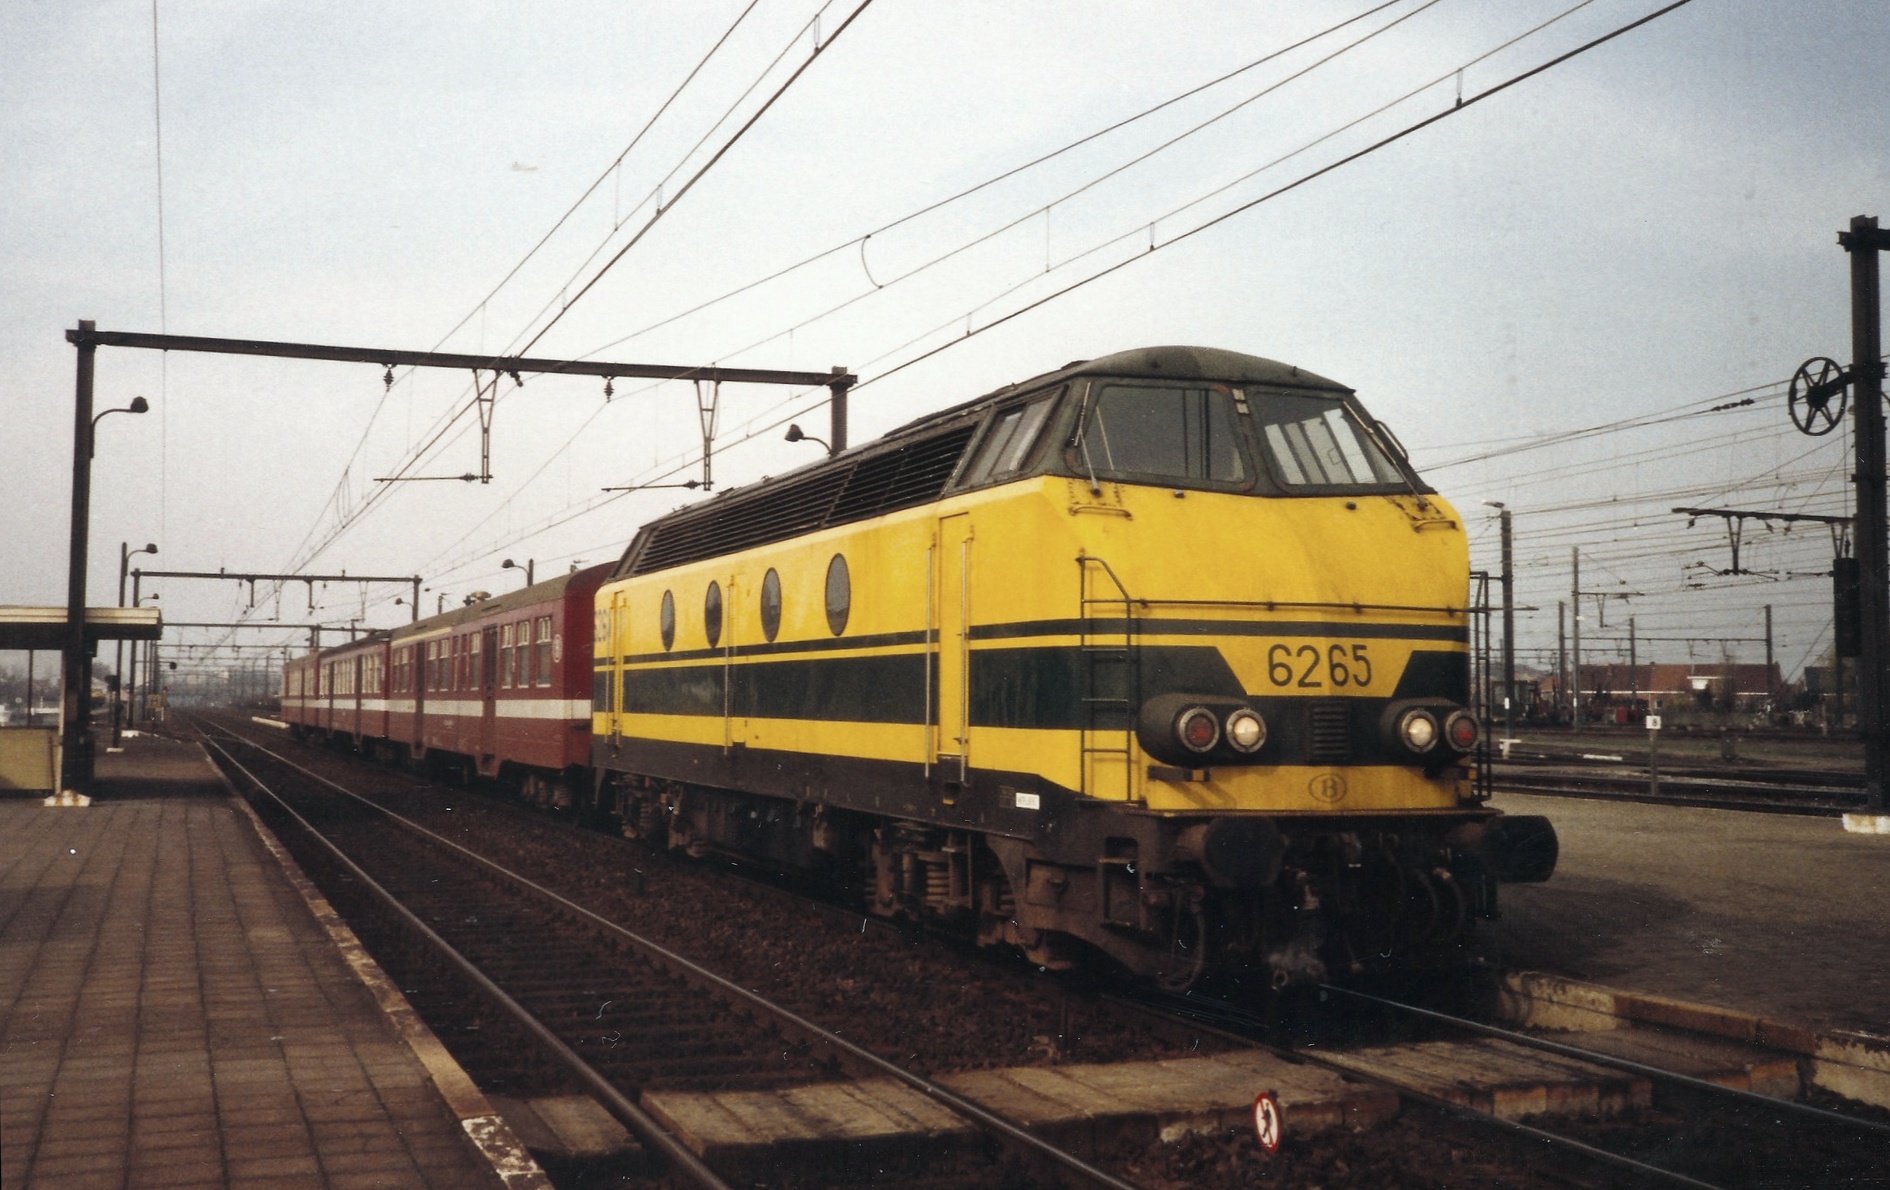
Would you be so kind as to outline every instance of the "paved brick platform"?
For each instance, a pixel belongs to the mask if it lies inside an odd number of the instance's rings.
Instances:
[[[529,1162],[502,1175],[469,1136],[479,1129],[455,1110],[395,1021],[361,978],[196,747],[145,736],[100,759],[97,799],[88,807],[45,807],[37,801],[0,800],[0,1187],[333,1187],[455,1187],[545,1185]]]

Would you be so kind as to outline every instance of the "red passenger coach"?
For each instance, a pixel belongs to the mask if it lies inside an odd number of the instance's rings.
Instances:
[[[284,670],[283,719],[302,732],[350,741],[388,760],[422,763],[466,777],[485,776],[516,784],[528,801],[569,806],[577,773],[590,756],[593,596],[612,567],[607,564],[568,574],[365,639],[297,659]]]
[[[328,735],[347,736],[358,744],[387,734],[385,687],[388,632],[373,632],[355,641],[294,660],[285,668],[281,718],[295,727]]]

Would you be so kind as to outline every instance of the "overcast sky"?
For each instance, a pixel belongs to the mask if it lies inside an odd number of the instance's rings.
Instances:
[[[0,603],[64,603],[75,326],[366,346],[540,355],[858,372],[853,440],[1071,360],[1159,342],[1220,346],[1289,361],[1354,386],[1470,522],[1477,566],[1496,566],[1492,500],[1515,511],[1524,657],[1553,646],[1573,546],[1583,551],[1583,588],[1619,596],[1585,610],[1587,636],[1701,637],[1642,646],[1641,661],[1762,657],[1763,615],[1774,605],[1779,660],[1792,672],[1829,644],[1828,533],[1750,528],[1737,578],[1717,520],[1688,527],[1674,505],[1848,513],[1846,441],[1802,438],[1787,425],[1781,383],[1809,355],[1849,356],[1847,263],[1834,235],[1855,214],[1890,214],[1889,30],[1880,4],[1700,0],[1196,235],[1187,231],[1653,10],[1653,0],[1597,0],[1490,56],[1575,0],[1133,4],[916,3],[794,0],[689,4],[165,3],[146,0],[0,6],[0,401],[6,465],[0,468]],[[160,545],[151,568],[422,574],[428,607],[522,582],[501,560],[535,558],[539,574],[615,556],[641,521],[697,496],[670,488],[604,498],[600,487],[699,478],[701,438],[691,386],[572,378],[505,380],[493,417],[490,484],[374,480],[479,470],[467,375],[320,364],[108,349],[98,353],[97,409],[147,396],[153,413],[102,422],[94,471],[91,602],[113,601],[120,541]],[[722,393],[713,473],[719,488],[799,465],[818,448],[779,441],[788,416],[824,438],[823,391],[728,386]],[[398,623],[395,590],[340,585],[282,596],[281,619]],[[1322,31],[1325,36],[954,204],[889,228],[906,216]],[[170,620],[222,620],[247,609],[235,585],[151,580]],[[1520,452],[1536,436],[1645,415],[1661,423]],[[684,185],[802,65],[807,68],[690,189]],[[1125,260],[1119,270],[1006,322],[1003,316]],[[679,319],[678,314],[826,252],[787,276]],[[643,236],[547,329],[547,320],[637,234]],[[1246,105],[1125,170],[1125,164],[1249,98]],[[536,255],[526,254],[602,179]]]

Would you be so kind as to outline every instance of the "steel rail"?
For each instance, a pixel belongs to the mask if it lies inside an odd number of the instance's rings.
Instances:
[[[745,988],[511,870],[249,740],[229,732],[231,737],[345,796],[367,805],[402,827],[464,857],[496,875],[534,893],[618,937],[644,953],[733,998],[741,1000],[826,1047],[834,1049],[934,1100],[949,1110],[1075,1174],[1109,1190],[1143,1190],[1033,1135],[1016,1123],[932,1081],[919,1076]]]
[[[306,833],[321,844],[363,888],[392,910],[407,928],[416,933],[460,971],[489,1000],[504,1011],[592,1093],[612,1115],[668,1159],[695,1184],[709,1190],[733,1190],[711,1168],[579,1056],[569,1046],[361,868],[206,731],[205,742],[223,756],[236,771],[279,806]],[[278,756],[276,760],[307,773]]]
[[[1772,1110],[1784,1109],[1821,1124],[1847,1126],[1890,1138],[1890,1126],[1867,1119],[1705,1080],[1626,1059],[1461,1018],[1342,987],[1321,984],[1320,991],[1335,993],[1515,1044],[1660,1080],[1698,1092],[1705,1092]]]
[[[1835,817],[1847,813],[1847,805],[1861,808],[1864,803],[1861,792],[1847,799],[1841,792],[1835,796],[1808,793],[1802,798],[1789,801],[1775,800],[1779,794],[1758,790],[1751,797],[1710,794],[1662,793],[1659,797],[1650,793],[1646,779],[1622,778],[1607,779],[1581,778],[1559,781],[1545,777],[1519,779],[1499,777],[1493,781],[1494,788],[1530,795],[1641,803],[1655,805],[1805,816]]]

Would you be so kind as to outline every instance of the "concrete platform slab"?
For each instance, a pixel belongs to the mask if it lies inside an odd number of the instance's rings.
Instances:
[[[546,1185],[535,1166],[496,1168],[488,1155],[510,1139],[501,1122],[458,1111],[367,984],[336,944],[353,938],[335,921],[333,935],[276,860],[241,803],[231,797],[199,748],[142,736],[120,753],[101,756],[93,805],[48,807],[37,801],[0,800],[0,1187],[161,1185],[224,1186],[241,1184],[430,1187]]]
[[[1248,1123],[1256,1094],[1271,1090],[1281,1103],[1287,1128],[1303,1133],[1341,1125],[1364,1127],[1394,1117],[1399,1100],[1392,1090],[1353,1083],[1337,1073],[1256,1051],[1210,1057],[1115,1064],[1016,1068],[948,1074],[938,1079],[950,1089],[1050,1140],[1078,1149],[1132,1130],[1172,1140],[1189,1131],[1215,1131]],[[976,1135],[970,1125],[922,1094],[888,1080],[821,1084],[775,1091],[714,1093],[652,1092],[641,1103],[708,1161],[746,1169],[786,1148],[806,1159],[874,1143],[892,1144],[909,1154],[915,1145],[932,1145],[943,1151]]]
[[[1718,1067],[1696,1070],[1677,1063],[1672,1069],[1766,1094],[1792,1095],[1807,1084],[1877,1107],[1890,1108],[1890,1037],[1849,1030],[1817,1030],[1760,1015],[1646,993],[1620,990],[1539,972],[1513,972],[1505,976],[1495,1005],[1498,1015],[1511,1024],[1546,1032],[1575,1034],[1571,1043],[1632,1058],[1630,1050],[1683,1052],[1674,1062]]]
[[[1890,869],[1883,837],[1845,832],[1834,819],[1522,795],[1503,792],[1494,803],[1509,812],[1547,815],[1561,839],[1558,870],[1546,884],[1505,886],[1501,895],[1503,918],[1482,928],[1494,959],[1505,969],[1536,971],[1832,1032],[1890,1035],[1890,923]]]
[[[1432,1041],[1327,1053],[1324,1060],[1406,1089],[1507,1119],[1544,1116],[1606,1117],[1651,1104],[1650,1082],[1630,1074],[1492,1039],[1473,1041]]]

